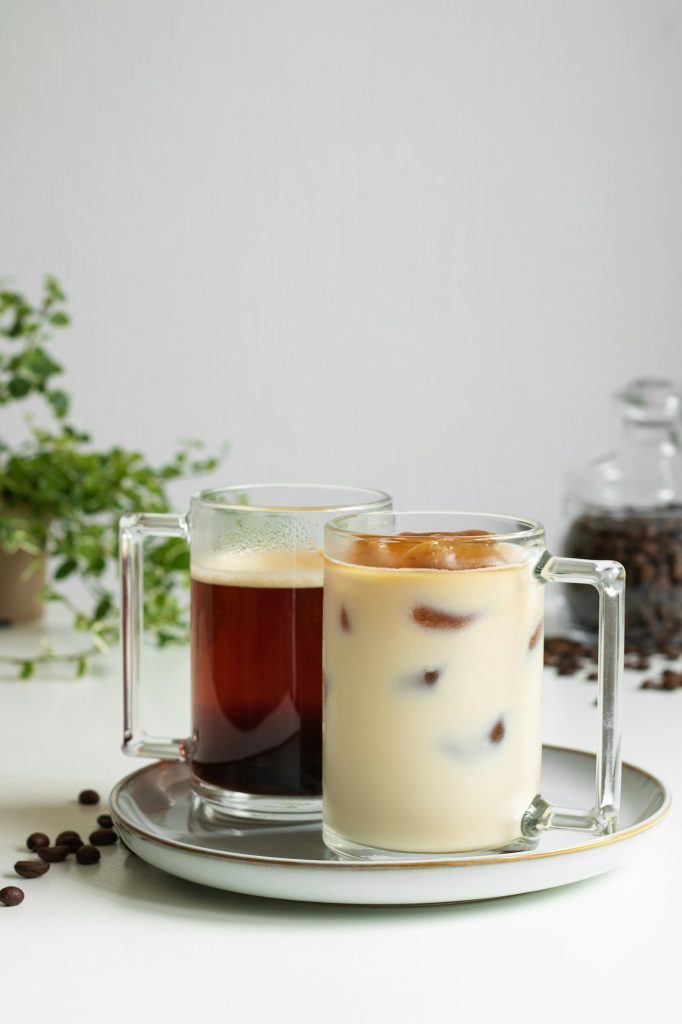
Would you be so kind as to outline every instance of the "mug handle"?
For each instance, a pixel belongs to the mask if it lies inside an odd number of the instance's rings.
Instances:
[[[139,725],[140,650],[144,626],[143,573],[144,560],[143,549],[144,539],[152,537],[180,537],[189,540],[189,530],[186,516],[156,513],[142,513],[123,517],[120,521],[120,562],[122,606],[121,634],[122,638],[124,702],[124,728],[122,749],[127,755],[172,760],[188,760],[187,740],[150,736]]]
[[[539,795],[524,816],[522,826],[525,835],[535,838],[540,831],[551,829],[572,829],[599,835],[611,834],[617,829],[621,781],[620,696],[623,669],[625,568],[618,562],[602,560],[597,561],[553,556],[546,552],[536,566],[536,574],[543,582],[566,582],[592,585],[598,590],[599,599],[598,672],[598,704],[600,711],[601,729],[596,757],[595,802],[591,809],[583,811],[551,805]]]

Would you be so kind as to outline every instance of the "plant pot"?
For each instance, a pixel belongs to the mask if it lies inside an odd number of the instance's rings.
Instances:
[[[5,625],[33,621],[41,617],[43,612],[43,603],[39,595],[45,584],[45,560],[25,551],[9,553],[0,549],[0,624]]]

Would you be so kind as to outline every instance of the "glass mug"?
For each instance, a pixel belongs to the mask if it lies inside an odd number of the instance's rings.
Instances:
[[[547,553],[543,527],[534,521],[484,514],[444,513],[394,513],[390,511],[336,518],[325,530],[323,834],[327,847],[345,857],[374,858],[532,849],[542,829],[567,828],[605,835],[616,829],[620,794],[619,693],[623,659],[624,568],[617,562],[560,558]],[[586,811],[551,806],[539,795],[542,748],[541,699],[543,664],[543,590],[547,581],[591,584],[599,591],[599,702],[601,717],[594,807]]]
[[[189,515],[145,513],[122,518],[120,532],[124,698],[124,751],[130,755],[190,761],[193,789],[209,813],[273,820],[315,820],[321,813],[322,620],[323,532],[325,522],[337,514],[390,508],[390,497],[379,491],[331,486],[274,484],[238,486],[204,491],[192,497]],[[192,737],[188,740],[148,736],[139,726],[138,700],[143,607],[143,543],[146,537],[184,536],[190,543],[191,589]]]

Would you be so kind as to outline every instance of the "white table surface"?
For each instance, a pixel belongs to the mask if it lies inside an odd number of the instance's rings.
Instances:
[[[92,1020],[270,1022],[507,1021],[597,1021],[603,1018],[656,1023],[682,1020],[680,922],[682,911],[682,833],[675,807],[647,853],[615,872],[561,889],[474,904],[405,908],[360,908],[280,902],[210,890],[163,874],[120,848],[105,848],[98,867],[80,867],[71,859],[37,880],[17,880],[11,865],[27,853],[23,844],[31,831],[90,830],[116,780],[144,764],[120,753],[121,701],[118,657],[105,657],[80,681],[53,670],[27,682],[0,677],[0,880],[21,885],[27,899],[18,908],[0,908],[0,1020],[5,1024]],[[624,758],[660,776],[675,792],[682,792],[682,692],[639,691],[640,673],[626,672]],[[594,684],[546,672],[545,741],[587,749],[595,747]],[[187,732],[187,651],[178,649],[145,655],[150,682],[149,727]],[[34,643],[33,629],[3,631],[0,650],[6,653]],[[82,788],[95,788],[105,797],[98,809],[79,806],[75,798]]]

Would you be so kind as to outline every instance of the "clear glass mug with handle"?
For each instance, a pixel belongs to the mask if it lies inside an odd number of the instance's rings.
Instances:
[[[274,820],[314,820],[321,815],[321,761],[323,532],[325,523],[337,514],[390,508],[390,497],[381,491],[321,485],[262,484],[213,489],[194,495],[187,515],[141,513],[121,520],[120,547],[123,619],[124,751],[131,755],[189,761],[193,790],[210,814]],[[145,538],[180,536],[190,542],[191,590],[192,733],[190,739],[149,736],[139,722],[140,651],[143,623],[143,549]]]
[[[438,856],[476,851],[493,852],[532,848],[543,829],[566,828],[606,835],[617,827],[620,787],[619,693],[623,659],[624,569],[619,563],[556,557],[546,550],[543,527],[533,521],[495,515],[455,513],[394,513],[390,511],[336,518],[325,530],[323,832],[326,845],[342,856],[368,858]],[[598,692],[601,719],[593,807],[584,811],[552,806],[540,795],[544,584],[551,581],[593,585],[599,593]]]

